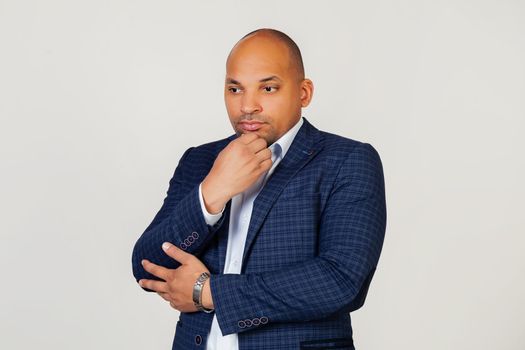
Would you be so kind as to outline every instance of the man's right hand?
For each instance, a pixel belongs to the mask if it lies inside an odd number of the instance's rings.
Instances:
[[[271,151],[267,146],[266,140],[253,133],[243,134],[232,141],[220,152],[215,161],[212,168],[202,183],[202,194],[206,208],[210,214],[215,214],[220,212],[228,200],[237,194],[243,192],[258,179],[260,175],[269,170],[272,166]]]

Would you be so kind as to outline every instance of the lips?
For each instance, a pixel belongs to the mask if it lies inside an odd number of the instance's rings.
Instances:
[[[244,131],[255,131],[262,127],[262,125],[265,123],[259,122],[249,122],[243,121],[245,122],[240,122],[239,124]]]

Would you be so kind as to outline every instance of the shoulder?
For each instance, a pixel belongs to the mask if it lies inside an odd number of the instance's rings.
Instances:
[[[217,156],[220,151],[226,147],[227,144],[233,140],[235,135],[228,136],[230,137],[222,139],[195,146],[188,148],[184,153],[180,161],[189,162],[213,162]]]
[[[363,197],[374,195],[384,196],[384,176],[382,162],[377,150],[369,143],[326,132],[322,132],[324,137],[324,146],[321,152],[324,159],[323,163],[327,169],[331,169],[334,181],[333,190],[336,191],[347,186],[356,193],[360,193]]]
[[[341,162],[362,163],[375,163],[376,165],[381,163],[380,157],[378,151],[369,143],[349,138],[339,135],[323,131],[320,131],[323,137],[323,148],[322,152],[324,157],[334,161]]]
[[[200,182],[204,178],[211,168],[218,154],[233,138],[232,136],[223,139],[187,148],[179,160],[174,173],[179,173],[181,178],[184,178],[186,182],[196,183]],[[174,174],[172,181],[176,178]]]

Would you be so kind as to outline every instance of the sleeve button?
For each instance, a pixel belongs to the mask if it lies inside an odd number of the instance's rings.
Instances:
[[[196,345],[201,345],[202,341],[202,337],[200,335],[196,335],[195,340]]]

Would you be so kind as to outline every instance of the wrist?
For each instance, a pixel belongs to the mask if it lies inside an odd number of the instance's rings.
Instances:
[[[214,190],[210,186],[209,180],[206,177],[201,184],[202,198],[206,209],[210,214],[215,215],[221,212],[225,205],[228,200],[225,195],[221,195],[221,194]]]
[[[213,312],[213,308],[207,308],[203,301],[204,293],[204,287],[206,283],[210,276],[209,272],[204,272],[199,275],[193,287],[192,298],[197,311],[201,311],[209,313]],[[209,304],[209,299],[211,299],[211,293],[208,294],[209,298],[206,299],[207,304]]]
[[[202,293],[202,305],[207,309],[214,309],[214,306],[211,291],[210,285],[210,281],[211,277],[210,276],[205,282]]]

